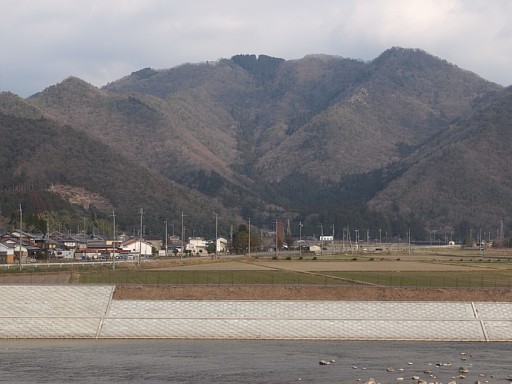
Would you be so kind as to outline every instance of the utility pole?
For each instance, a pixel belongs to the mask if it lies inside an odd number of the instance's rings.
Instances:
[[[167,258],[168,254],[168,224],[167,220],[163,221],[165,222],[165,255]]]
[[[251,256],[251,222],[249,217],[248,220],[248,253],[249,259]]]
[[[217,250],[218,240],[218,214],[215,214],[215,257],[217,260],[218,256]]]
[[[299,257],[302,257],[302,237],[301,239],[302,229],[303,225],[301,221],[299,223]]]
[[[46,217],[46,237],[48,240],[49,236],[49,227],[50,213],[48,213],[48,215]],[[50,253],[47,248],[46,250],[47,258],[47,263],[49,264]]]
[[[116,233],[116,229],[115,212],[114,210],[112,214],[113,220],[113,232],[112,251],[112,269],[115,270],[115,251]]]
[[[336,225],[332,224],[332,239],[331,243],[333,247],[333,249],[334,250],[330,251],[336,253],[336,247],[334,245],[334,240],[335,230],[335,226]]]
[[[20,223],[19,242],[19,264],[20,272],[22,269],[22,225],[23,227],[22,220],[22,206],[23,205],[19,204],[20,218]]]
[[[350,248],[352,255],[353,253],[353,249],[351,240],[350,229],[348,225],[347,226],[346,230],[347,236],[347,241],[348,245]]]
[[[143,227],[143,215],[144,213],[143,208],[140,208],[139,212],[140,216],[140,224],[139,243],[139,257],[138,262],[139,266],[141,262],[142,246],[142,241],[143,235],[142,237]]]
[[[276,218],[275,223],[275,255],[277,259],[278,253],[278,221]]]
[[[185,237],[184,230],[184,214],[182,210],[181,217],[181,247],[180,258],[183,258],[184,252],[184,235]]]
[[[410,226],[408,229],[409,248],[409,256],[411,253],[411,237]]]
[[[84,235],[83,237],[84,247],[87,251],[87,242],[86,225],[86,219],[87,218],[83,217],[84,226],[83,231]]]
[[[323,235],[324,237],[323,232],[323,224],[320,224],[321,233],[320,236],[320,240],[321,252],[321,256],[323,253]]]

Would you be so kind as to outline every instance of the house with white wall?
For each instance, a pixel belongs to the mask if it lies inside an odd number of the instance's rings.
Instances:
[[[217,253],[226,253],[228,249],[228,241],[227,239],[223,237],[220,237],[216,239],[216,247]]]
[[[12,246],[2,243],[0,243],[0,264],[10,264],[14,263],[14,245]]]
[[[153,248],[152,244],[143,240],[137,239],[131,239],[124,242],[119,245],[121,249],[129,252],[138,254],[140,252],[141,256],[151,256],[153,253]]]
[[[207,255],[208,254],[207,249],[207,242],[201,237],[190,237],[188,243],[186,244],[185,251],[188,253],[203,255]]]

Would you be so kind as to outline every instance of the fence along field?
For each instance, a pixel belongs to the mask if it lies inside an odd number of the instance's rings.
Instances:
[[[174,285],[258,285],[327,286],[362,286],[456,288],[510,288],[512,284],[512,258],[504,253],[489,253],[485,255],[470,253],[442,254],[434,253],[417,255],[398,254],[376,255],[322,255],[300,259],[298,255],[282,257],[275,260],[269,258],[203,259],[177,259],[146,263],[140,266],[117,264],[115,269],[108,265],[95,265],[91,263],[77,267],[69,267],[65,265],[27,268],[20,272],[16,268],[0,273],[0,284],[121,284]]]

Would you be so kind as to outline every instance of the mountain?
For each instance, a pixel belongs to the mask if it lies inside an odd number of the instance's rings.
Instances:
[[[42,119],[80,134],[102,145],[124,163],[139,167],[137,171],[165,180],[170,189],[181,190],[162,206],[186,206],[194,203],[182,201],[194,191],[196,198],[231,217],[250,218],[255,225],[270,227],[276,218],[303,221],[305,233],[317,233],[321,224],[347,227],[400,229],[414,226],[418,238],[431,229],[461,228],[461,223],[489,227],[505,217],[506,201],[488,198],[485,191],[498,190],[498,194],[505,193],[503,176],[494,167],[485,175],[473,166],[487,156],[483,146],[470,146],[468,137],[465,162],[450,161],[452,173],[439,153],[447,141],[456,141],[475,126],[485,127],[481,120],[490,116],[487,111],[505,103],[507,91],[500,86],[423,51],[415,49],[391,48],[370,62],[325,55],[313,55],[290,61],[263,55],[239,55],[213,62],[183,65],[169,69],[142,69],[99,89],[79,79],[71,77],[25,100],[25,114],[39,113]],[[454,173],[486,179],[486,190],[471,183],[455,183]],[[490,146],[498,146],[499,134],[480,136]],[[487,213],[475,215],[473,206],[486,203]],[[433,186],[445,183],[443,194],[436,194]],[[510,153],[503,152],[501,160],[510,163]],[[200,215],[187,213],[199,225]],[[418,178],[427,184],[420,188]]]
[[[239,65],[239,56],[213,64],[187,65],[175,69],[137,73],[108,85],[105,89],[118,93],[137,92],[165,98],[175,105],[184,99],[195,107],[187,119],[197,118],[187,130],[194,130],[196,135],[203,133],[196,128],[206,126],[210,132],[224,127],[225,133],[237,141],[220,150],[212,149],[216,154],[225,155],[223,149],[231,153],[230,159],[242,159],[242,164],[231,161],[228,166],[262,178],[267,182],[278,182],[289,175],[299,173],[338,181],[342,175],[365,172],[394,161],[411,148],[422,143],[432,135],[446,127],[451,121],[468,113],[477,98],[500,87],[422,51],[392,48],[370,63],[323,55],[309,56],[300,60],[274,62],[276,68],[263,80]],[[197,122],[198,111],[217,112]]]
[[[372,62],[364,66],[357,77],[352,76],[350,86],[336,80],[341,76],[335,73],[328,82],[339,86],[321,111],[263,156],[257,165],[262,169],[272,168],[272,175],[267,179],[274,181],[296,172],[338,181],[343,175],[367,172],[395,161],[412,148],[421,144],[434,134],[445,128],[450,122],[468,113],[477,97],[497,88],[471,73],[464,71],[420,51],[393,49],[384,53]]]
[[[234,134],[235,124],[227,113],[216,106],[205,90],[188,91],[193,94],[176,95],[166,100],[153,95],[132,92],[116,93],[98,89],[76,78],[69,78],[64,81],[30,98],[30,102],[45,112],[47,117],[78,128],[97,138],[137,163],[183,185],[190,190],[197,190],[213,199],[220,199],[224,206],[231,210],[235,201],[235,208],[244,205],[265,209],[265,204],[250,190],[253,182],[243,174],[235,171],[241,157]]]
[[[198,229],[211,231],[216,213],[221,213],[225,217],[232,217],[231,213],[214,201],[201,194],[179,185],[139,164],[85,131],[57,123],[25,101],[11,94],[0,94],[0,123],[3,139],[3,149],[0,158],[0,193],[2,197],[1,212],[13,212],[20,202],[27,217],[26,222],[51,216],[53,231],[60,227],[79,226],[82,219],[95,223],[100,231],[108,232],[111,228],[110,216],[115,209],[118,225],[125,230],[137,230],[139,206],[144,209],[144,223],[146,233],[160,233],[165,219],[178,218],[184,210],[193,217]]]
[[[512,170],[510,166],[512,158],[512,128],[509,124],[512,120],[512,86],[503,92],[492,103],[477,110],[470,118],[454,123],[409,157],[403,165],[407,169],[399,178],[390,183],[369,202],[370,209],[389,216],[399,216],[427,220],[429,227],[442,233],[457,233],[468,234],[470,229],[475,233],[482,230],[486,239],[491,233],[494,237],[502,219],[511,226],[512,198]]]

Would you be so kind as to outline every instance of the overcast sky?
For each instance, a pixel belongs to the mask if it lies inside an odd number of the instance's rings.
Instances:
[[[187,62],[194,63],[225,58],[244,53],[263,54],[288,59],[297,59],[309,54],[321,53],[370,61],[390,47],[419,48],[490,80],[507,86],[512,84],[512,0],[506,0],[14,0],[0,0],[0,90],[13,92],[23,97],[36,93],[73,75],[99,87],[145,67],[170,68]]]

